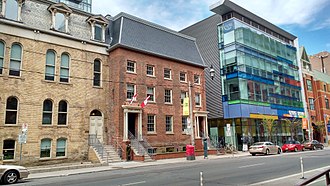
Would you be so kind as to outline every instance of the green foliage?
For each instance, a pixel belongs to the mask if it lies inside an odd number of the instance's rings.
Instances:
[[[269,118],[263,118],[262,121],[262,125],[265,126],[263,127],[267,129],[268,135],[268,140],[271,141],[272,141],[273,131],[274,133],[274,127],[276,124],[275,120],[277,119]]]

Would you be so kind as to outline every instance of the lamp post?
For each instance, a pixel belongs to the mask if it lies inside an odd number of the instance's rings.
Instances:
[[[190,124],[191,134],[190,132],[191,136],[191,145],[194,146],[195,146],[194,128],[194,126],[193,113],[192,115],[193,110],[192,95],[192,91],[191,89],[193,85],[192,84],[190,80],[188,82],[189,89],[188,93],[189,101],[189,112]],[[215,70],[214,70],[212,65],[211,64],[209,72],[210,74],[211,79],[213,80],[215,74]],[[205,68],[203,71],[204,72]]]
[[[326,142],[326,146],[328,146],[328,131],[326,119],[327,118],[327,114],[324,114],[324,118],[325,128]],[[325,95],[325,97],[326,97],[326,96]]]

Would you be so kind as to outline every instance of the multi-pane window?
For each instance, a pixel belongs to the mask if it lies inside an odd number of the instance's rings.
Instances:
[[[188,97],[187,96],[187,92],[185,91],[181,91],[180,97],[181,99],[181,104],[183,104],[184,98]]]
[[[136,71],[135,67],[136,63],[132,61],[127,61],[127,72],[131,72],[135,73]]]
[[[171,116],[167,115],[166,118],[166,123],[165,121],[166,125],[166,132],[173,132],[173,116]]]
[[[4,60],[4,51],[5,47],[4,43],[0,41],[0,74],[4,73],[3,72],[3,68],[4,62],[3,64]]]
[[[182,131],[183,133],[186,128],[187,130],[187,118],[189,117],[185,116],[182,116]]]
[[[199,93],[195,93],[195,105],[197,106],[201,106],[201,94]]]
[[[47,80],[54,81],[55,79],[55,56],[56,56],[54,51],[50,50],[48,50],[46,54],[46,67],[45,80]]]
[[[148,100],[149,101],[154,102],[155,100],[154,96],[155,92],[155,88],[153,87],[147,87],[147,96],[150,96]]]
[[[66,32],[66,19],[64,14],[62,13],[56,13],[55,16],[55,30],[63,32]]]
[[[154,72],[154,66],[152,65],[147,65],[147,70],[146,68],[147,71],[146,72],[148,76],[154,76],[155,75]]]
[[[194,83],[196,84],[200,84],[200,75],[195,74],[194,77]]]
[[[312,98],[308,98],[309,102],[310,110],[314,110],[315,109],[314,106],[314,99]]]
[[[312,84],[311,80],[306,80],[307,88],[307,90],[312,91]]]
[[[135,91],[135,85],[133,84],[127,84],[127,93],[126,93],[127,95],[127,99],[131,99],[130,100],[133,98]]]
[[[16,76],[20,76],[21,63],[22,57],[22,47],[18,44],[13,44],[11,48],[10,64],[9,75]]]
[[[329,109],[330,107],[329,103],[329,99],[325,99],[325,103],[326,109]]]
[[[164,100],[165,103],[172,103],[172,90],[170,89],[165,89]]]
[[[94,63],[94,73],[93,86],[101,86],[101,62],[99,60],[95,60]]]
[[[167,68],[164,68],[164,79],[171,79],[171,69]]]
[[[68,109],[67,106],[67,102],[63,100],[59,102],[58,113],[58,125],[66,125],[67,123],[67,113]]]
[[[48,125],[52,124],[52,116],[53,104],[51,100],[45,100],[43,103],[43,111],[42,124],[44,125]]]
[[[155,115],[148,115],[147,118],[147,132],[155,132]]]
[[[18,18],[19,5],[17,0],[6,0],[5,7],[5,16],[7,19],[16,20],[17,22]],[[3,9],[0,9],[0,13],[1,11]]]
[[[56,157],[62,157],[66,156],[66,144],[67,140],[63,138],[57,140],[56,149]]]
[[[14,97],[9,97],[7,100],[6,109],[5,124],[17,124],[18,105],[18,100]]]
[[[2,156],[3,154],[3,160],[11,160],[15,159],[15,140],[7,139],[9,140],[4,140],[3,143],[3,151]]]
[[[40,158],[50,158],[51,156],[51,139],[43,139],[41,140],[40,151]]]
[[[69,65],[70,59],[69,55],[64,53],[63,55],[62,53],[61,59],[60,74],[60,82],[69,82]]]
[[[182,82],[186,82],[186,73],[184,72],[180,72],[180,81]]]

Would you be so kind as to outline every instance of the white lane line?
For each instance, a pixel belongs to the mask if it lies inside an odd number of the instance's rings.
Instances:
[[[277,178],[274,179],[261,182],[250,184],[250,186],[259,185],[267,184],[268,183],[275,182],[279,180],[286,179],[292,177],[298,176],[302,174],[300,173],[296,173],[298,174],[294,174],[290,175]],[[321,168],[311,170],[309,171],[305,171],[304,174],[307,173],[311,173],[317,171],[321,171],[325,169],[330,168],[330,166],[326,166]]]
[[[146,183],[146,181],[141,181],[139,182],[135,182],[124,184],[122,185],[124,186],[135,185],[139,184]]]
[[[254,164],[237,167],[239,168],[243,168],[250,167],[257,166],[265,164],[266,163],[257,163],[259,164]]]

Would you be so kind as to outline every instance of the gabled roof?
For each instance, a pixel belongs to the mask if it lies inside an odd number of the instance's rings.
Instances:
[[[112,29],[112,33],[113,41],[111,44],[110,51],[116,48],[121,47],[142,52],[161,57],[179,61],[185,63],[199,66],[206,67],[197,47],[196,40],[193,38],[161,26],[144,20],[125,13],[120,13],[113,18]]]
[[[71,8],[69,8],[66,4],[62,3],[55,3],[57,4],[53,4],[49,6],[47,10],[52,11],[55,9],[61,12],[63,12],[71,14],[73,12]]]
[[[305,61],[310,62],[310,61],[305,48],[304,46],[301,46],[299,51],[300,53],[300,59],[304,60]]]
[[[109,20],[108,20],[104,17],[101,15],[95,15],[91,16],[85,21],[90,22],[95,21],[95,22],[103,24],[107,24],[105,25],[109,24]]]

